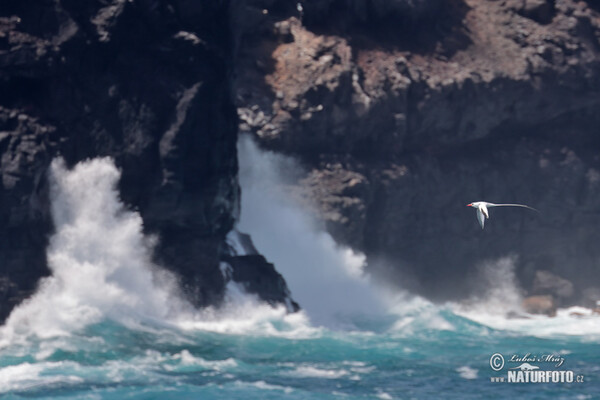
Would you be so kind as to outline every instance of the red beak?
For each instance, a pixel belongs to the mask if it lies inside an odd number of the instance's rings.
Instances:
[[[472,205],[472,203],[468,204],[467,203],[467,207],[471,207]]]

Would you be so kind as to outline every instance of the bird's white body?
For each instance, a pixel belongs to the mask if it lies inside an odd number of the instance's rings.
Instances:
[[[505,206],[512,207],[518,207],[527,208],[537,212],[540,212],[533,208],[526,205],[516,204],[498,204],[481,201],[476,202],[472,202],[466,206],[476,208],[477,212],[477,218],[482,229],[484,228],[485,220],[486,218],[489,219],[489,215],[488,208]]]

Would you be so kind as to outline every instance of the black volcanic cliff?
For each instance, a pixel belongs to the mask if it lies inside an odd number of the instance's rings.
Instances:
[[[236,69],[238,74],[237,101],[242,131],[251,132],[264,147],[296,156],[304,163],[306,172],[296,185],[303,198],[315,205],[317,213],[337,240],[366,252],[370,271],[376,271],[406,287],[439,299],[456,298],[477,290],[481,264],[508,255],[516,256],[516,274],[527,294],[549,294],[562,304],[579,301],[591,304],[600,298],[600,116],[600,14],[597,2],[568,0],[328,1],[305,0],[299,10],[284,1],[254,2],[260,21],[245,30]],[[484,231],[478,226],[474,211],[464,206],[476,200],[529,204],[541,210],[541,215],[517,209],[494,209]],[[568,279],[569,291],[557,290],[564,281]]]
[[[217,304],[223,296],[225,281],[218,263],[226,256],[234,267],[233,279],[243,282],[247,273],[234,270],[249,265],[266,283],[269,301],[282,301],[288,291],[281,277],[264,259],[232,261],[224,238],[232,228],[239,209],[239,189],[237,181],[237,116],[232,100],[232,33],[230,27],[230,4],[226,1],[195,2],[175,0],[114,1],[48,0],[33,1],[7,0],[0,3],[0,150],[1,158],[0,213],[0,320],[5,319],[13,306],[32,293],[40,277],[49,275],[44,250],[52,230],[48,199],[47,168],[53,158],[60,154],[70,166],[86,158],[110,155],[122,170],[120,190],[123,203],[140,212],[146,232],[158,235],[159,241],[155,253],[156,263],[177,272],[182,287],[195,305]],[[250,291],[261,291],[254,276],[247,284]]]
[[[199,1],[179,0],[3,0],[0,7],[0,318],[5,319],[12,307],[33,292],[40,277],[49,275],[44,249],[52,232],[46,171],[51,160],[60,154],[71,165],[90,157],[111,155],[122,170],[121,197],[127,206],[140,211],[146,232],[159,235],[154,261],[178,274],[182,287],[196,306],[220,303],[227,278],[238,281],[270,303],[284,302],[288,292],[281,275],[258,253],[235,257],[225,240],[239,213],[236,142],[238,130],[253,134],[263,147],[296,156],[306,169],[296,183],[297,193],[312,205],[337,241],[366,252],[369,270],[439,300],[475,291],[480,263],[516,254],[516,274],[528,294],[551,294],[559,303],[600,300],[600,230],[600,115],[600,10],[594,1],[563,0],[231,0]],[[527,203],[540,209],[541,216],[523,210],[495,210],[483,232],[466,203],[478,200]],[[228,262],[232,269],[223,275],[219,263]]]

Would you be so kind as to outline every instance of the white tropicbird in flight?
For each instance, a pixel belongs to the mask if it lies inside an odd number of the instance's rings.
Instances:
[[[485,218],[489,218],[489,214],[487,209],[493,207],[501,207],[505,206],[514,207],[520,207],[530,209],[534,211],[540,212],[534,208],[530,207],[526,205],[516,204],[498,204],[480,201],[478,202],[472,202],[466,206],[476,208],[477,212],[477,218],[482,229],[484,228]]]

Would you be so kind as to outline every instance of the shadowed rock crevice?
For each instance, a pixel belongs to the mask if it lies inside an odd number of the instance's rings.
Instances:
[[[472,43],[462,20],[470,7],[462,0],[442,1],[438,0],[398,1],[355,1],[350,3],[339,0],[333,1],[301,1],[304,9],[302,21],[307,28],[318,34],[334,35],[346,38],[355,48],[382,48],[399,51],[404,50],[420,54],[436,52],[448,57]]]

